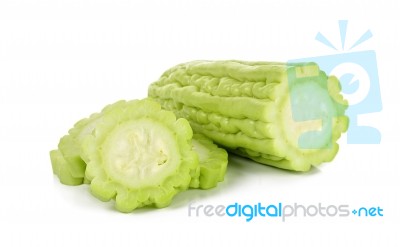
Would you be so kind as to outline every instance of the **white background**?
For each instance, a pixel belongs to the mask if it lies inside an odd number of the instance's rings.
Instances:
[[[399,127],[399,29],[395,19],[400,9],[399,1],[285,1],[186,1],[182,0],[156,1],[109,1],[81,0],[59,1],[34,0],[30,1],[2,0],[0,4],[0,194],[0,246],[192,246],[255,245],[268,244],[272,246],[395,246],[400,244],[399,237]],[[158,78],[164,70],[178,63],[198,59],[230,59],[280,61],[304,57],[339,54],[314,40],[316,33],[321,30],[336,46],[340,41],[337,20],[349,19],[348,44],[353,43],[366,29],[371,29],[374,37],[354,50],[358,51],[375,49],[377,56],[384,111],[364,117],[363,122],[380,129],[383,138],[380,145],[346,145],[346,135],[340,139],[341,149],[335,160],[305,174],[290,173],[237,158],[231,159],[225,181],[215,189],[207,191],[192,190],[179,194],[170,207],[159,210],[138,210],[130,214],[123,214],[114,210],[112,202],[104,204],[91,196],[87,186],[72,187],[61,185],[52,173],[48,152],[57,146],[58,140],[78,120],[116,100],[142,98],[147,95],[147,86]],[[349,218],[291,218],[285,224],[276,219],[257,218],[247,224],[243,218],[187,217],[187,206],[192,200],[196,204],[261,203],[348,204],[355,207],[366,206],[379,206],[384,208],[384,218]]]

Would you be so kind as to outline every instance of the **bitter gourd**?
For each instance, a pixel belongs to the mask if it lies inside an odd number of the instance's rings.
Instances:
[[[53,150],[50,152],[50,156],[52,167],[53,173],[58,176],[61,183],[68,185],[79,185],[83,183],[83,177],[73,177],[70,171],[68,162],[67,162],[62,154],[59,150]]]
[[[164,73],[160,79],[150,85],[148,92],[149,97],[156,99],[165,109],[174,111],[177,116],[188,119],[194,131],[204,135],[233,152],[262,163],[285,169],[300,171],[307,171],[313,165],[332,160],[338,151],[338,146],[336,142],[340,136],[348,128],[348,119],[344,114],[347,107],[347,102],[340,93],[340,83],[334,76],[328,76],[313,63],[301,64],[293,64],[262,62],[225,61],[194,61],[175,66]]]
[[[115,207],[122,212],[129,212],[138,207],[153,205],[157,207],[163,207],[168,205],[175,194],[180,191],[188,188],[190,183],[192,170],[196,170],[198,165],[196,154],[192,150],[190,143],[192,136],[192,131],[188,122],[184,118],[177,119],[172,112],[162,110],[159,104],[150,100],[133,100],[104,113],[92,132],[85,137],[82,143],[82,153],[87,166],[85,175],[91,181],[90,185],[92,194],[103,201],[107,201],[115,198]]]
[[[224,149],[220,148],[216,145],[208,138],[201,134],[194,134],[193,136],[192,143],[193,149],[197,154],[199,158],[200,175],[199,176],[199,187],[202,189],[207,189],[211,188],[216,187],[218,182],[222,182],[224,179],[227,167],[228,161],[228,154]]]
[[[59,177],[61,183],[69,185],[79,185],[85,182],[90,182],[85,178],[86,163],[82,159],[81,144],[84,138],[93,131],[96,125],[101,119],[102,114],[122,105],[126,103],[123,101],[119,101],[115,103],[107,106],[99,113],[94,113],[89,117],[79,121],[69,130],[68,134],[61,138],[58,146],[58,150],[51,151],[51,160],[53,168],[53,172]],[[61,173],[63,177],[61,179],[60,171],[65,171]],[[70,179],[66,179],[69,175]]]
[[[58,146],[59,150],[53,150],[50,154],[54,173],[59,177],[61,182],[68,185],[79,185],[85,182],[90,184],[90,180],[85,175],[86,165],[81,148],[83,139],[94,130],[97,124],[102,121],[102,115],[106,112],[118,107],[122,107],[125,103],[123,100],[106,107],[99,113],[94,113],[89,117],[79,121],[69,130],[69,134],[61,138]],[[218,182],[223,181],[228,160],[226,151],[216,146],[213,142],[203,135],[198,134],[194,135],[191,143],[193,149],[199,157],[199,165],[198,169],[192,170],[190,188],[197,188],[208,189],[216,186]]]
[[[172,198],[177,192],[189,188],[199,188],[206,189],[214,187],[224,178],[226,167],[228,161],[226,151],[218,147],[204,136],[196,135],[192,140],[192,131],[186,119],[177,119],[171,111],[161,110],[161,106],[153,100],[146,100],[120,101],[104,108],[100,113],[96,113],[76,123],[69,133],[60,140],[59,149],[50,152],[53,171],[59,178],[62,183],[70,185],[78,185],[84,182],[90,183],[92,194],[105,202],[115,197],[117,209],[123,212],[129,212],[138,207],[149,205],[163,207],[169,204]]]

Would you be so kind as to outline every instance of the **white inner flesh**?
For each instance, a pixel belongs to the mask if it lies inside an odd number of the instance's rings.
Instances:
[[[102,147],[103,160],[107,174],[115,180],[129,187],[134,188],[161,184],[164,179],[173,172],[180,163],[180,155],[175,138],[171,130],[160,124],[151,120],[142,119],[140,120],[133,120],[116,127],[110,135],[105,141]]]
[[[206,147],[196,140],[192,139],[192,143],[193,149],[198,155],[200,164],[201,163],[208,159],[209,154],[209,150]]]
[[[80,142],[82,142],[83,138],[84,138],[92,132],[97,124],[99,123],[101,119],[100,115],[97,116],[97,117],[90,122],[85,126],[84,127],[81,131],[77,137],[77,140]]]

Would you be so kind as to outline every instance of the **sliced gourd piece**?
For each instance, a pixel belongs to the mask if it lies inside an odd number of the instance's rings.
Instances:
[[[192,144],[193,150],[196,152],[199,158],[200,175],[199,178],[199,188],[204,189],[209,189],[217,186],[218,182],[223,182],[226,171],[228,162],[228,154],[224,149],[220,148],[216,145],[208,138],[201,134],[193,134]]]
[[[119,101],[111,105],[106,106],[100,113],[95,113],[90,116],[79,121],[69,130],[69,134],[61,138],[58,147],[60,154],[63,158],[65,162],[65,168],[71,173],[72,177],[80,179],[86,183],[90,182],[85,176],[86,164],[82,158],[81,145],[82,141],[86,136],[92,132],[95,127],[97,123],[101,121],[103,113],[109,111],[126,103],[123,101]]]
[[[66,163],[66,169],[68,169],[72,176],[76,178],[84,178],[86,166],[86,163],[81,159],[80,154],[80,146],[71,135],[65,135],[65,136],[61,138],[58,146],[59,150],[59,151],[63,157]]]
[[[191,147],[192,130],[186,119],[177,119],[172,112],[162,110],[160,105],[154,101],[147,99],[129,101],[103,113],[101,121],[97,123],[92,132],[85,137],[82,143],[82,152],[87,164],[86,176],[91,182],[91,192],[98,198],[105,201],[115,198],[117,210],[124,212],[130,212],[136,208],[152,204],[156,207],[164,207],[168,205],[175,194],[188,188],[193,176],[198,168],[198,159]]]
[[[72,175],[69,170],[67,166],[68,166],[67,162],[59,150],[53,150],[50,152],[50,156],[52,165],[53,173],[58,176],[60,182],[66,185],[79,185],[83,183],[83,178],[77,178],[73,176]]]
[[[74,127],[69,130],[69,134],[60,139],[58,147],[59,153],[63,158],[64,163],[65,167],[74,178],[78,178],[80,179],[75,181],[81,181],[80,178],[84,178],[83,183],[90,184],[91,180],[85,177],[86,164],[84,155],[81,151],[82,140],[89,134],[93,131],[97,124],[102,121],[102,116],[104,112],[108,112],[115,108],[123,106],[127,102],[123,101],[118,102],[107,106],[99,113],[94,113],[88,118],[83,119],[77,122]],[[191,175],[192,179],[190,185],[191,188],[199,188],[200,168],[199,166],[191,171]]]

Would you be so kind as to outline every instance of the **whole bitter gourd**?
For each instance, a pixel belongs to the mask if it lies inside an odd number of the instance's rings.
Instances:
[[[149,97],[156,99],[165,109],[174,111],[177,116],[186,118],[190,123],[195,133],[203,134],[218,144],[223,146],[230,151],[262,163],[285,169],[300,171],[307,171],[313,165],[332,160],[338,151],[337,141],[341,134],[347,130],[348,124],[348,118],[344,115],[348,104],[340,93],[341,89],[339,81],[334,76],[327,76],[315,63],[307,63],[291,64],[268,62],[249,62],[233,61],[194,61],[178,65],[166,71],[160,79],[150,85],[148,92]]]

